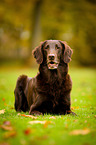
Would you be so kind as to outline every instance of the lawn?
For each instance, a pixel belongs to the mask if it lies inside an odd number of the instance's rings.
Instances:
[[[72,109],[77,115],[78,116],[66,115],[59,115],[53,116],[49,114],[45,114],[44,116],[40,116],[35,119],[30,118],[26,116],[22,116],[22,114],[28,115],[28,112],[24,113],[23,111],[22,113],[18,115],[14,108],[14,90],[16,83],[17,77],[22,74],[26,74],[30,77],[31,77],[35,76],[38,70],[36,69],[21,68],[16,69],[12,68],[2,68],[0,71],[0,145],[41,145],[72,145],[96,145],[96,70],[91,68],[70,68],[70,73],[73,83],[73,88],[71,93]],[[42,124],[36,123],[37,119],[39,121],[46,121],[44,122],[39,122]],[[30,121],[35,121],[36,124],[30,124]],[[3,112],[4,110],[5,108],[5,112]]]

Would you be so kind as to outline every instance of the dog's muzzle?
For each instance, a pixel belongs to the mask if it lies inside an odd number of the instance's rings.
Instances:
[[[58,62],[55,55],[53,54],[49,54],[48,57],[47,66],[48,64],[48,69],[57,69],[58,67]]]
[[[52,61],[47,64],[48,65],[48,69],[57,69],[58,67],[58,63]]]

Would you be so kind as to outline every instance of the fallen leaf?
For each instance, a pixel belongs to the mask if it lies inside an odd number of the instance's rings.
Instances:
[[[75,122],[79,121],[76,119],[77,120],[72,120]]]
[[[50,119],[56,119],[56,117],[54,116],[50,117],[48,118]]]
[[[37,120],[35,121],[29,121],[29,124],[45,124],[47,122],[45,121],[41,121]]]
[[[45,121],[47,120],[41,121],[38,120],[34,121],[29,121],[29,124],[44,124],[45,126],[45,127],[49,124],[53,122],[49,121]]]
[[[86,128],[87,129],[84,129],[74,130],[70,132],[70,135],[85,135],[91,132],[90,131],[90,130]]]
[[[8,106],[5,102],[4,105],[4,106]]]
[[[90,116],[85,117],[88,118],[90,118]]]
[[[71,110],[74,110],[74,107],[71,107]]]
[[[5,101],[5,98],[2,98],[2,101]]]
[[[1,110],[0,109],[0,114],[4,114],[5,110],[5,109]]]
[[[96,115],[93,116],[96,118]]]
[[[37,119],[38,117],[31,115],[27,115],[18,113],[19,116],[28,117],[28,118]]]
[[[79,106],[73,106],[75,107],[71,107],[71,110],[79,109]]]
[[[9,121],[4,121],[3,124],[6,125],[10,126],[11,124],[11,122]]]
[[[49,124],[53,123],[50,121],[46,121],[44,125],[44,128],[47,128]]]
[[[1,128],[4,130],[12,131],[13,129],[12,125],[11,127],[11,122],[9,121],[4,121],[2,126],[1,124],[0,127]]]
[[[0,127],[1,128],[4,130],[7,130],[12,131],[13,129],[13,127],[12,126],[2,125]]]
[[[86,123],[87,123],[87,120],[83,121]]]
[[[6,139],[11,137],[15,137],[16,135],[16,131],[12,131],[10,132],[6,132],[3,137]]]
[[[31,133],[31,129],[29,128],[25,130],[24,129],[24,134],[27,135],[29,135]]]

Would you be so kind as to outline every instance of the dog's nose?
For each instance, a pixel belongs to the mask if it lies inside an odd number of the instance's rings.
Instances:
[[[55,59],[55,55],[53,54],[49,54],[48,56],[49,60],[54,60]]]

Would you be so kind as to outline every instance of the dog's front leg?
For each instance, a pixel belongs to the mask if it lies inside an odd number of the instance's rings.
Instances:
[[[46,100],[46,98],[42,96],[38,96],[37,98],[36,96],[36,99],[34,103],[30,106],[29,114],[39,115],[43,115],[43,113],[38,110],[38,107],[40,107],[42,103]]]
[[[71,109],[71,101],[70,97],[71,99],[70,95],[70,91],[66,93],[64,94],[66,94],[64,100],[64,105],[66,109],[64,110],[66,110],[65,114],[69,114],[76,115],[76,113],[72,112]]]

